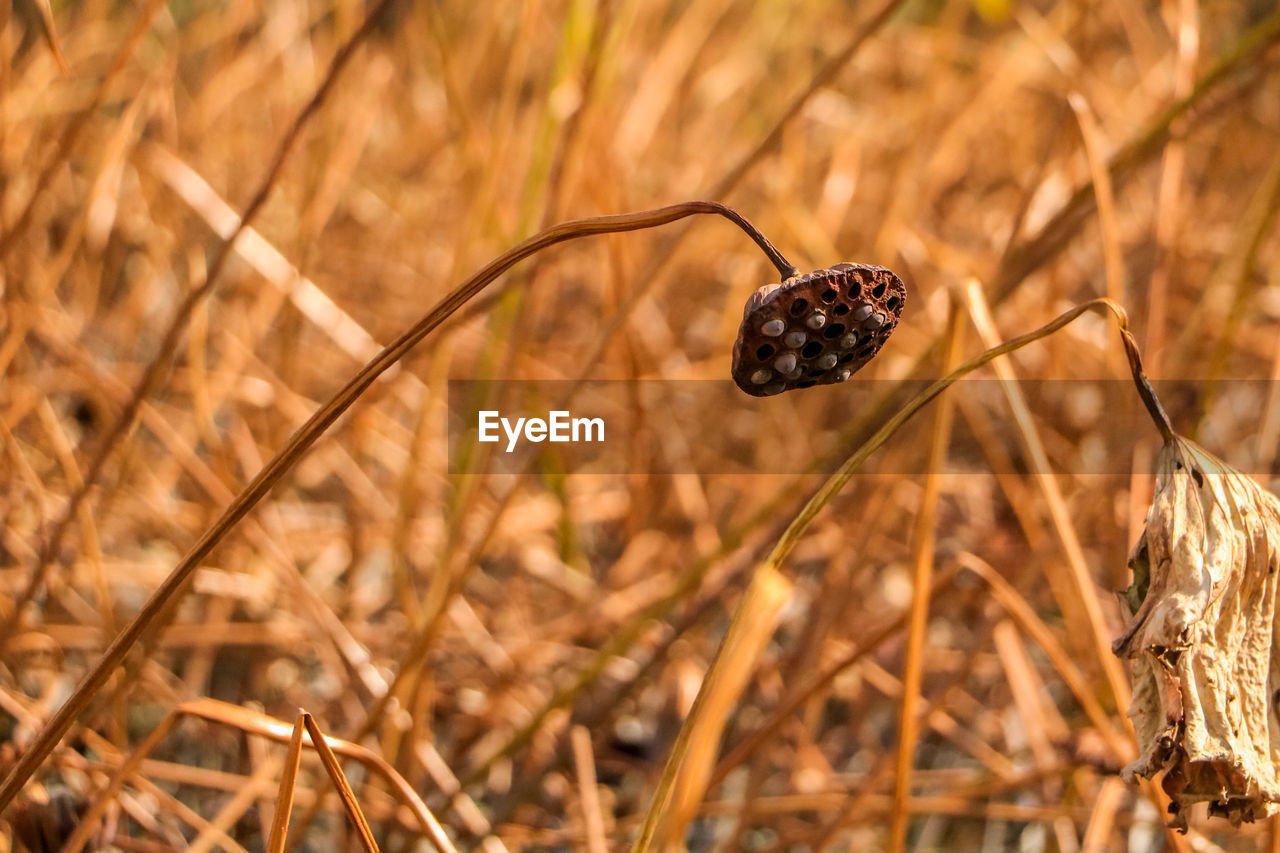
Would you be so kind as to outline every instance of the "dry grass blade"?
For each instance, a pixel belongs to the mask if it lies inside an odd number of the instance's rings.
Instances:
[[[222,844],[221,839],[233,833],[237,824],[253,806],[271,794],[273,788],[272,781],[280,770],[280,760],[275,758],[257,762],[253,770],[222,805],[201,831],[187,847],[187,853],[207,853]]]
[[[1231,250],[1225,254],[1226,261],[1223,276],[1233,291],[1221,332],[1209,357],[1207,385],[1202,406],[1207,413],[1215,397],[1222,393],[1218,385],[1227,374],[1227,363],[1249,311],[1250,301],[1258,286],[1256,282],[1258,258],[1280,210],[1280,153],[1276,154],[1265,173],[1260,178],[1241,219]],[[1269,406],[1268,415],[1258,431],[1258,445],[1265,451],[1274,447],[1276,424]],[[1187,338],[1185,333],[1179,343]],[[1198,430],[1192,430],[1193,437]]]
[[[267,853],[284,853],[297,778],[300,762],[305,712],[300,712],[293,729],[281,778],[266,849]]]
[[[842,674],[857,664],[906,627],[910,615],[908,610],[858,643],[853,650],[807,683],[791,692],[772,713],[767,721],[748,735],[726,755],[717,768],[708,787],[713,788],[723,782],[730,772],[741,764],[765,743],[777,735],[782,726],[804,705]],[[948,589],[958,571],[953,567],[934,578],[930,593],[932,599]]]
[[[1173,271],[1180,260],[1177,239],[1183,223],[1184,177],[1186,172],[1187,156],[1185,140],[1180,138],[1183,128],[1178,124],[1164,153],[1160,177],[1155,235],[1160,254],[1159,263],[1153,272],[1148,285],[1148,302],[1146,338],[1144,342],[1153,374],[1159,376],[1167,330],[1169,290]],[[1200,41],[1200,22],[1198,4],[1195,0],[1177,0],[1177,23],[1178,49],[1173,94],[1177,98],[1185,97],[1192,89]]]
[[[136,773],[143,761],[172,730],[180,715],[175,711],[167,715],[130,754],[112,776],[106,788],[99,792],[74,833],[63,846],[64,853],[78,853],[90,839],[96,824],[125,783]]]
[[[1073,91],[1068,97],[1068,101],[1077,119],[1084,142],[1092,179],[1104,249],[1104,257],[1106,277],[1106,296],[1116,302],[1124,302],[1124,273],[1122,249],[1116,215],[1114,191],[1110,172],[1107,167],[1101,129],[1091,106],[1082,94]]]
[[[968,552],[957,555],[958,563],[978,575],[990,586],[992,594],[1002,607],[1017,624],[1045,653],[1074,695],[1092,724],[1099,731],[1115,758],[1125,761],[1132,760],[1135,751],[1131,742],[1102,707],[1088,679],[1027,600],[992,567],[974,555]]]
[[[710,196],[718,198],[724,196],[737,187],[747,173],[770,151],[776,148],[781,140],[785,129],[802,111],[817,93],[834,82],[838,76],[869,40],[882,29],[897,10],[904,5],[904,0],[887,0],[871,14],[839,52],[824,63],[803,91],[798,93],[774,123],[769,132],[753,149],[722,176],[711,189]]]
[[[941,479],[951,438],[954,407],[949,397],[940,404],[934,423],[924,490],[913,531],[913,561],[912,602],[908,621],[907,644],[903,670],[893,810],[890,832],[890,851],[905,850],[910,816],[906,808],[919,733],[920,692],[923,682],[925,642],[935,556],[937,510],[941,488]],[[964,339],[962,314],[953,300],[950,307],[944,368],[950,368],[956,363]]]
[[[317,752],[326,771],[338,792],[349,821],[356,830],[363,849],[368,853],[378,853],[378,846],[358,801],[334,753],[318,725],[310,714],[303,712],[302,721],[310,737],[312,745]]]
[[[325,736],[326,747],[331,751],[360,763],[377,773],[387,782],[413,814],[424,834],[440,853],[455,853],[454,848],[438,822],[415,791],[395,769],[377,754],[364,747],[335,737]],[[293,731],[287,724],[268,716],[214,700],[203,699],[183,704],[183,709],[195,715],[222,722],[282,743],[290,742]]]
[[[1095,803],[1094,811],[1089,820],[1084,837],[1080,845],[1081,853],[1102,853],[1107,849],[1106,840],[1115,822],[1116,813],[1123,800],[1124,793],[1122,780],[1112,777],[1105,780]]]
[[[594,762],[590,732],[584,726],[574,726],[571,732],[571,740],[574,753],[574,760],[579,789],[579,797],[584,831],[588,853],[607,853],[608,847],[605,835],[599,795],[597,789],[597,776]]]
[[[737,609],[727,632],[703,681],[688,717],[682,726],[633,848],[634,853],[650,850],[661,838],[660,850],[681,844],[686,826],[704,796],[724,727],[733,708],[772,633],[777,614],[790,594],[791,584],[773,566],[765,565],[757,570]]]
[[[294,307],[327,335],[341,351],[358,360],[367,360],[378,352],[378,345],[370,333],[336,303],[310,279],[301,274],[280,251],[251,226],[243,226],[241,218],[192,167],[168,150],[158,145],[147,147],[149,164],[159,178],[202,218],[221,239],[229,241],[234,238],[233,249],[267,281],[287,294]]]
[[[1162,786],[1172,799],[1175,825],[1185,829],[1189,807],[1207,801],[1211,813],[1227,817],[1236,824],[1274,814],[1280,806],[1280,774],[1272,749],[1280,719],[1272,691],[1280,675],[1280,652],[1273,646],[1280,564],[1280,499],[1190,441],[1179,437],[1165,445],[1159,458],[1155,495],[1145,529],[1129,558],[1135,580],[1127,595],[1135,616],[1115,645],[1116,654],[1135,659],[1132,716],[1143,754],[1124,771],[1127,780],[1164,773]]]

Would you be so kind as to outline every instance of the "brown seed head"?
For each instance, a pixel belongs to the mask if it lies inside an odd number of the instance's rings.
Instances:
[[[842,263],[760,288],[748,299],[733,351],[732,375],[739,388],[754,396],[771,396],[792,389],[844,382],[877,354],[900,319],[907,290],[899,277],[884,267]]]

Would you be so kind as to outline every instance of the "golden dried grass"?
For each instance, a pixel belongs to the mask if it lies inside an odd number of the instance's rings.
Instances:
[[[62,661],[9,654],[0,707],[35,732],[192,542],[368,351],[488,259],[549,222],[706,196],[733,201],[795,258],[820,266],[846,257],[889,265],[909,279],[915,308],[867,375],[887,380],[873,399],[811,394],[769,420],[732,406],[706,413],[696,443],[730,473],[690,472],[679,447],[633,447],[643,475],[496,478],[451,476],[439,419],[447,376],[720,378],[738,305],[766,269],[729,229],[702,226],[559,251],[513,275],[509,294],[452,321],[437,343],[383,381],[199,567],[181,606],[70,729],[91,754],[57,748],[31,785],[96,801],[133,746],[181,702],[212,694],[290,720],[300,705],[398,767],[460,841],[485,847],[628,842],[641,822],[677,729],[751,571],[820,481],[751,473],[788,452],[797,471],[829,471],[917,390],[899,379],[940,374],[944,290],[976,273],[1004,338],[1109,288],[1141,308],[1151,266],[1161,271],[1137,320],[1170,375],[1273,376],[1273,193],[1275,48],[1280,19],[1232,2],[1198,17],[1194,5],[1018,8],[905,8],[805,0],[787,9],[716,2],[527,4],[511,19],[454,3],[399,7],[352,61],[285,161],[273,194],[229,256],[223,246],[268,174],[274,150],[368,10],[356,2],[57,4],[51,32],[15,4],[0,73],[0,245],[4,246],[0,355],[0,586],[11,603],[47,561],[48,589],[15,617],[56,644]],[[1098,625],[1118,632],[1122,616],[1099,592],[1123,583],[1117,567],[1146,497],[1143,443],[1106,460],[1116,477],[1071,474],[1099,428],[1062,394],[1026,404],[1062,501],[1051,507],[1003,402],[962,395],[948,459],[983,465],[939,480],[937,571],[919,666],[903,673],[904,585],[919,502],[916,475],[931,441],[908,427],[812,519],[782,567],[794,594],[726,725],[721,756],[687,839],[750,848],[885,844],[893,814],[895,703],[917,702],[923,721],[904,810],[915,845],[1144,844],[1162,821],[1135,793],[1111,785],[1119,709],[1097,678],[1109,666],[1063,600],[1073,573],[1101,603]],[[109,804],[114,832],[131,843],[262,845],[270,834],[272,790],[260,792],[263,750],[181,728]],[[1116,377],[1114,343],[1087,326],[1067,330],[1016,364],[1018,377]],[[1229,386],[1206,406],[1206,442],[1236,452],[1253,448],[1256,422],[1233,414]],[[293,839],[341,844],[338,804],[299,787]],[[1038,707],[1010,694],[1040,681],[1070,740],[1029,744],[1018,721]],[[413,834],[374,783],[351,781],[379,844]],[[592,734],[600,820],[589,824],[572,778],[577,726]],[[164,332],[221,252],[227,266],[177,347],[163,351]],[[151,362],[166,365],[134,428],[106,441]],[[1258,834],[1191,813],[1195,844],[1256,844]],[[103,449],[114,454],[77,513],[68,509]],[[1093,226],[1095,187],[1111,182],[1103,233]],[[1086,98],[1088,141],[1075,128],[1068,97]],[[981,585],[956,567],[972,556],[994,571]],[[71,73],[61,73],[41,33],[55,32]],[[1269,470],[1274,428],[1267,427],[1255,470]],[[69,518],[62,549],[48,549],[58,518]],[[1173,399],[1175,419],[1192,423],[1194,403]]]

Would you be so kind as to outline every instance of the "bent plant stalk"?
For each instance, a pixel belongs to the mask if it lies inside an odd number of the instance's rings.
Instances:
[[[814,494],[784,532],[767,558],[761,563],[752,582],[777,576],[784,561],[820,512],[842,489],[873,453],[880,448],[921,409],[960,379],[994,360],[1053,334],[1088,312],[1098,310],[1113,315],[1120,332],[1133,380],[1144,405],[1166,443],[1174,442],[1176,437],[1169,419],[1147,378],[1136,342],[1129,331],[1127,314],[1121,306],[1106,298],[1098,298],[1074,307],[1038,329],[993,347],[964,363],[914,396],[865,442],[857,448]],[[659,828],[668,820],[672,808],[671,795],[681,775],[690,741],[688,734],[699,722],[698,717],[706,706],[704,692],[721,679],[717,669],[724,665],[723,641],[677,739],[632,850],[641,853],[655,848]],[[747,617],[740,605],[725,636],[727,640]]]
[[[796,268],[741,213],[715,201],[689,201],[649,211],[568,221],[544,230],[501,255],[449,293],[423,317],[384,348],[291,435],[285,444],[223,511],[222,515],[207,529],[80,682],[72,696],[53,715],[0,784],[0,813],[7,807],[38,767],[42,764],[129,651],[182,593],[182,588],[198,566],[229,533],[376,379],[399,361],[438,326],[515,264],[553,245],[583,237],[653,228],[695,215],[719,215],[731,221],[753,239],[785,280],[797,274]]]

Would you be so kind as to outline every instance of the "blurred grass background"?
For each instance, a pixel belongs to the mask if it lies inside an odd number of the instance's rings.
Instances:
[[[1234,464],[1279,471],[1280,410],[1272,399],[1224,400],[1218,379],[1280,377],[1277,205],[1280,201],[1280,13],[1268,2],[779,2],[631,0],[393,4],[305,127],[260,215],[175,352],[157,352],[165,330],[264,179],[277,146],[368,9],[360,2],[54,2],[46,19],[34,0],[8,10],[0,55],[0,368],[0,589],[12,614],[53,525],[150,359],[171,364],[52,557],[45,586],[6,643],[1,683],[9,760],[231,497],[366,357],[492,256],[558,220],[715,197],[740,209],[804,270],[848,260],[891,266],[909,284],[901,328],[864,374],[886,383],[941,374],[947,339],[965,354],[984,348],[983,300],[1002,338],[1019,334],[1088,298],[1109,294],[1128,308],[1154,378],[1195,379],[1201,393],[1169,403],[1176,425]],[[92,803],[111,769],[178,703],[207,696],[292,721],[298,709],[382,755],[420,792],[463,849],[619,849],[631,839],[748,577],[819,477],[705,473],[687,463],[690,444],[737,472],[784,452],[802,466],[851,451],[895,404],[853,409],[835,386],[799,393],[763,417],[745,395],[657,451],[639,446],[633,475],[575,477],[544,457],[527,476],[451,476],[443,421],[450,378],[725,379],[743,300],[774,273],[752,244],[721,221],[700,220],[558,247],[521,266],[380,382],[202,568],[165,629],[134,658],[29,790],[22,807],[48,812],[51,791]],[[954,426],[922,417],[879,455],[885,472],[918,469],[937,443],[992,473],[861,476],[822,514],[787,562],[790,595],[726,725],[718,765],[684,840],[691,849],[875,849],[890,846],[892,813],[909,813],[911,850],[1157,850],[1168,844],[1157,805],[1117,779],[1124,717],[1064,566],[1085,567],[1110,634],[1119,634],[1126,551],[1143,523],[1158,436],[1142,433],[1105,475],[1047,477],[1031,447],[1040,442],[1049,471],[1076,471],[1108,415],[1064,386],[1015,427],[1010,407],[956,397]],[[226,726],[185,719],[126,785],[104,837],[122,849],[264,848],[276,782],[233,804],[275,747]],[[1087,318],[1008,362],[1016,377],[1123,378],[1119,341],[1101,318]],[[921,727],[906,799],[894,796],[906,618],[921,560],[938,578],[916,681]],[[377,781],[348,768],[385,850],[423,844]],[[1237,829],[1199,816],[1186,850],[1249,849],[1276,842],[1266,826]],[[350,839],[334,800],[297,834],[307,850],[345,849]],[[315,762],[303,763],[303,788],[329,790]]]

